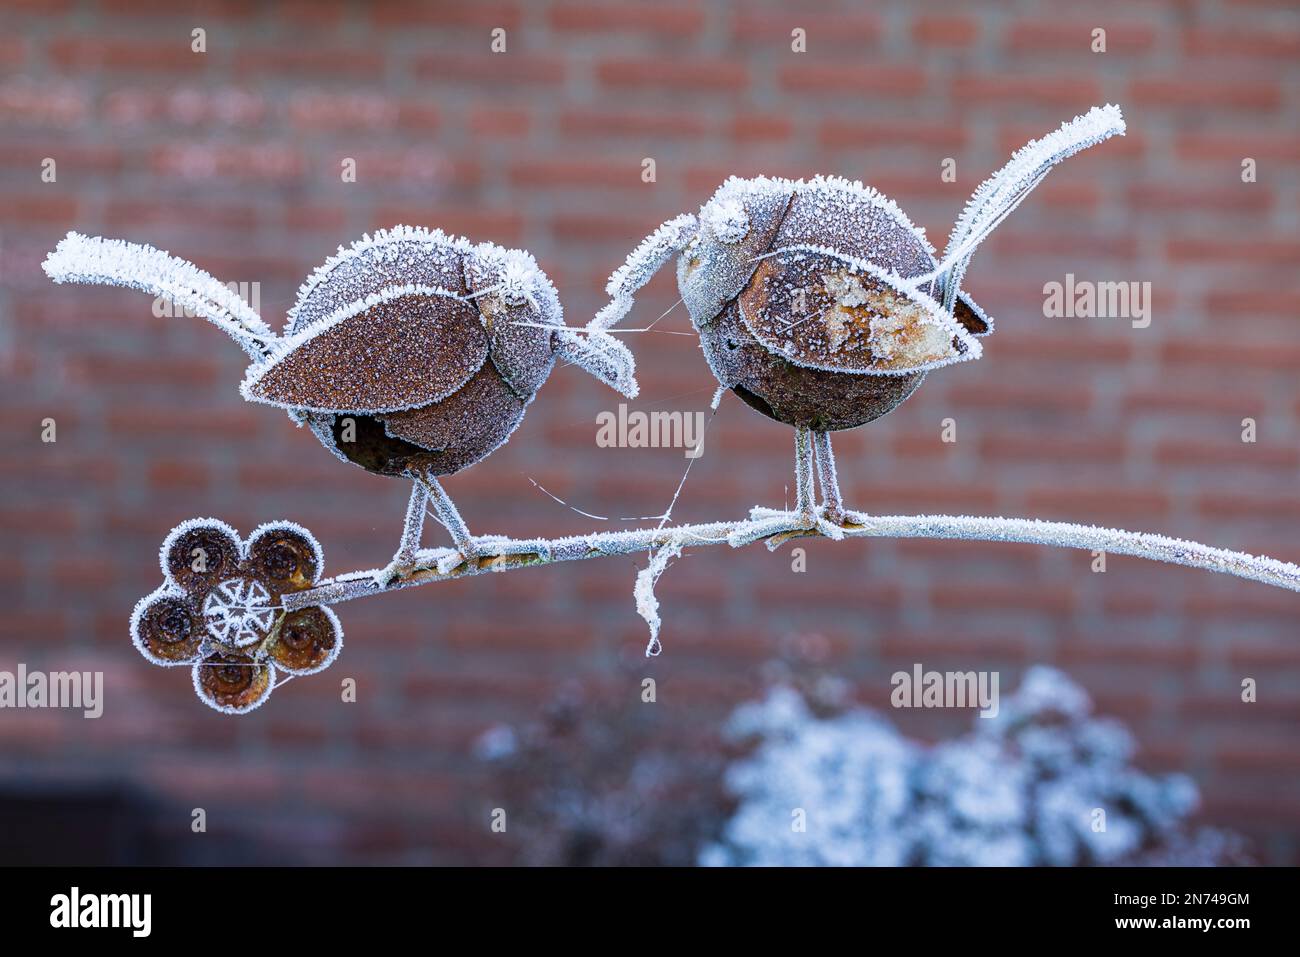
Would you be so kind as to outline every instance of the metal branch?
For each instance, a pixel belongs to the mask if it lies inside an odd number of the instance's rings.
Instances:
[[[382,586],[375,585],[373,570],[353,572],[326,581],[313,588],[283,596],[287,611],[313,605],[327,605],[436,582],[547,564],[631,554],[678,542],[684,547],[725,543],[738,545],[761,523],[769,550],[796,536],[861,538],[884,537],[1019,542],[1074,548],[1138,557],[1224,573],[1294,591],[1300,591],[1300,565],[1153,534],[1028,519],[939,515],[877,516],[849,513],[846,526],[830,526],[821,518],[813,528],[801,514],[759,508],[746,520],[598,533],[553,539],[505,540],[494,544],[502,554],[477,557],[441,573],[435,567],[439,559],[447,556],[449,549],[425,549],[416,554],[417,564],[431,566]]]

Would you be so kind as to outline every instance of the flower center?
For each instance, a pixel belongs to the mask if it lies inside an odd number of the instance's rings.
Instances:
[[[207,630],[212,637],[223,644],[241,647],[260,641],[271,628],[277,608],[272,605],[269,592],[260,581],[236,578],[219,583],[206,597],[203,608]]]

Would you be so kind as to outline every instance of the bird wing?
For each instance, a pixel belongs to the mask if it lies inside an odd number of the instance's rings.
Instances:
[[[273,357],[250,368],[240,388],[245,399],[281,407],[328,413],[379,413],[405,410],[441,400],[458,390],[484,363],[488,354],[488,340],[476,306],[446,289],[409,285],[390,287],[343,308],[286,339]]]
[[[795,364],[824,370],[891,375],[926,371],[955,362],[978,358],[983,351],[966,326],[916,285],[872,263],[828,249],[806,246],[788,247],[763,259],[754,278],[738,298],[743,324],[765,348]],[[980,319],[972,310],[970,320]]]

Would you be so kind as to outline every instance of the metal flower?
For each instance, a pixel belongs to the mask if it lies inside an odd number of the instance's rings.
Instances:
[[[232,527],[215,519],[192,519],[171,530],[159,551],[164,584],[137,604],[129,623],[133,642],[144,657],[159,666],[191,665],[195,690],[201,700],[219,712],[243,714],[263,704],[277,685],[277,674],[302,675],[321,671],[334,661],[342,646],[343,630],[333,610],[321,605],[285,611],[282,596],[309,588],[321,580],[323,549],[306,528],[284,521],[261,525],[244,541]]]

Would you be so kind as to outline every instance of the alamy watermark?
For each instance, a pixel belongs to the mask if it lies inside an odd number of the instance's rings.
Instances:
[[[981,718],[994,718],[999,712],[999,673],[983,671],[952,672],[926,671],[920,663],[915,663],[911,672],[897,671],[891,677],[891,705],[896,708],[979,708]]]
[[[686,458],[696,459],[702,454],[706,415],[701,411],[660,411],[648,412],[637,410],[629,412],[625,403],[620,403],[617,412],[606,410],[596,416],[597,431],[596,444],[602,448],[682,448]]]
[[[1151,321],[1151,282],[1124,281],[1102,282],[1075,279],[1074,273],[1066,273],[1065,282],[1048,282],[1043,287],[1044,300],[1043,313],[1046,318],[1096,318],[1129,319],[1133,328],[1147,328]]]
[[[56,894],[51,899],[50,926],[54,928],[129,928],[135,938],[149,937],[151,930],[151,894],[84,894],[74,885],[68,894]]]
[[[77,709],[82,711],[86,719],[98,719],[103,713],[103,672],[59,671],[54,672],[30,671],[24,663],[18,663],[16,672],[0,670],[0,709],[13,708]]]

